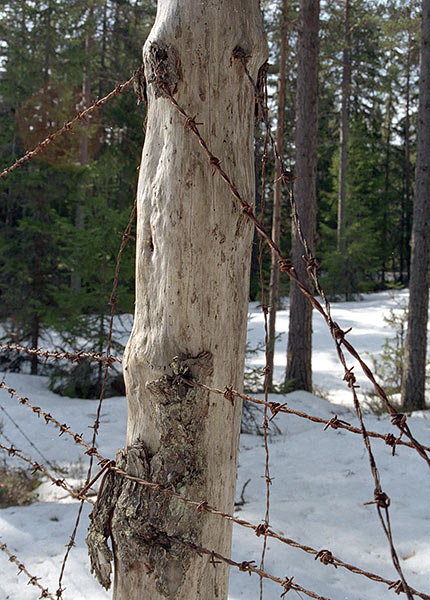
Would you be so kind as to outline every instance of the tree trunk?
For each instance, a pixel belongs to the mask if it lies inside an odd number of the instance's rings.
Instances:
[[[409,282],[410,276],[411,254],[410,236],[411,226],[411,171],[410,148],[410,88],[411,66],[411,44],[410,21],[410,8],[407,6],[406,11],[408,27],[408,40],[407,53],[406,76],[406,96],[405,119],[404,148],[404,168],[405,186],[404,215],[402,215],[405,227],[404,232],[405,237],[402,243],[405,251],[407,270],[407,281]]]
[[[284,126],[285,104],[286,72],[287,44],[287,28],[288,0],[282,0],[281,29],[280,64],[278,86],[277,126],[276,137],[276,143],[281,157],[283,153]],[[267,358],[267,365],[268,369],[267,380],[268,389],[272,392],[273,386],[273,374],[276,327],[276,312],[278,307],[280,274],[278,260],[274,253],[272,253],[271,276],[270,283],[269,304],[270,308],[269,319],[269,338]],[[281,207],[282,193],[281,168],[280,164],[276,161],[275,172],[275,179],[272,222],[272,238],[279,247],[280,241]]]
[[[351,78],[351,67],[350,44],[349,40],[350,32],[350,0],[345,0],[344,9],[344,40],[342,66],[341,101],[340,146],[339,178],[338,201],[337,230],[337,250],[340,254],[340,267],[341,279],[345,292],[345,299],[349,299],[350,293],[349,275],[347,272],[347,266],[345,228],[346,214],[346,198],[347,192],[346,183],[348,150],[347,146],[348,132],[348,124]]]
[[[317,106],[318,82],[318,46],[319,0],[300,0],[300,24],[298,46],[297,96],[296,105],[296,170],[295,198],[303,232],[313,252],[316,232],[316,178],[317,156],[317,128],[318,110]],[[312,390],[312,382],[311,354],[312,350],[312,306],[301,292],[296,284],[292,281],[290,293],[290,311],[287,356],[286,381],[292,380],[293,389]],[[311,288],[311,282],[306,270],[306,265],[302,259],[303,251],[294,223],[292,229],[292,259],[300,279]]]
[[[408,326],[402,387],[402,404],[404,410],[416,410],[425,408],[425,383],[428,309],[430,277],[430,0],[422,0],[422,29],[419,95],[419,108],[417,130],[417,152],[415,176],[415,190],[412,239],[409,296]]]
[[[82,96],[79,109],[81,111],[89,107],[91,103],[91,83],[90,66],[91,62],[92,36],[92,31],[86,34],[85,41],[85,62],[82,87]],[[81,231],[84,229],[85,221],[85,212],[84,208],[85,204],[86,188],[85,181],[78,184],[78,203],[75,209],[75,228]],[[87,166],[89,159],[89,141],[86,129],[90,125],[84,120],[81,125],[84,132],[80,140],[79,151],[79,162],[82,167]],[[81,288],[82,279],[80,271],[77,270],[71,274],[71,290],[76,294],[80,292]],[[91,5],[88,10],[88,22],[92,22],[94,15],[94,9]]]
[[[233,512],[241,407],[182,383],[178,375],[216,387],[242,387],[245,349],[252,228],[220,177],[212,175],[212,169],[191,132],[184,128],[184,120],[159,86],[160,78],[168,85],[178,103],[195,119],[205,140],[246,199],[254,197],[253,139],[255,94],[234,51],[240,47],[247,54],[249,70],[255,79],[267,55],[258,0],[159,0],[155,24],[143,50],[148,99],[147,128],[139,179],[136,266],[136,304],[134,326],[125,354],[125,376],[129,409],[126,448],[119,454],[118,463],[130,472],[228,512]],[[113,599],[118,600],[210,600],[227,598],[228,568],[223,564],[216,565],[179,543],[174,538],[192,542],[229,556],[231,541],[231,524],[196,511],[173,498],[110,475],[97,509],[93,511],[89,542],[92,564],[103,584],[107,587],[109,549],[97,540],[107,532],[101,513],[109,515],[115,570]]]

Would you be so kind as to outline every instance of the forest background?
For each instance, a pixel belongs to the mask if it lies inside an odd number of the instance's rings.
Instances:
[[[110,295],[120,237],[130,216],[136,190],[137,173],[144,136],[145,104],[136,105],[136,95],[126,91],[21,169],[0,182],[0,320],[4,326],[3,339],[38,347],[44,344],[66,350],[78,348],[102,352],[106,347]],[[351,2],[349,32],[351,85],[348,100],[348,159],[343,249],[337,244],[342,70],[344,44],[344,1],[322,1],[320,14],[319,105],[317,190],[317,254],[323,286],[331,298],[351,299],[364,292],[408,286],[418,99],[420,2],[395,0]],[[156,2],[149,0],[50,0],[44,1],[6,0],[0,12],[0,169],[6,167],[73,116],[129,77],[141,65],[141,49],[155,16]],[[298,1],[288,2],[285,112],[283,155],[294,176],[294,140]],[[67,372],[57,366],[50,372],[53,389],[73,396],[98,398],[102,377],[102,367],[92,367],[84,361]],[[281,0],[262,2],[270,50],[269,105],[276,107],[280,59]],[[133,313],[134,283],[134,247],[130,243],[123,256],[118,291],[118,313]],[[270,157],[266,167],[265,224],[271,228],[274,165]],[[281,250],[288,256],[290,245],[290,212],[287,197],[282,200]],[[250,299],[261,299],[256,243],[253,254]],[[257,123],[255,151],[257,166],[263,153],[262,133]],[[122,393],[120,377],[111,376],[110,385],[112,394]],[[266,284],[270,279],[270,257],[268,252],[262,257]],[[256,205],[261,203],[261,177],[257,167]],[[30,361],[32,374],[43,369],[35,355]],[[288,294],[289,282],[281,276],[281,296]]]

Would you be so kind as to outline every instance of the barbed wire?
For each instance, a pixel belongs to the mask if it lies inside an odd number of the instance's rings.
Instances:
[[[293,581],[294,577],[290,577],[280,578],[268,573],[261,568],[256,567],[253,561],[243,561],[240,563],[228,558],[217,552],[208,549],[188,541],[172,536],[166,535],[166,539],[180,544],[194,551],[200,555],[204,554],[209,556],[211,564],[216,568],[216,564],[220,561],[236,568],[243,572],[248,572],[250,576],[253,573],[259,575],[260,579],[268,579],[280,584],[284,590],[280,597],[283,598],[291,590],[303,593],[309,597],[319,600],[330,600],[329,598],[318,595],[314,592],[303,587]]]
[[[64,434],[70,435],[74,439],[75,443],[79,444],[86,448],[85,454],[89,455],[93,454],[97,455],[97,450],[86,442],[84,440],[81,434],[74,433],[67,424],[61,423],[50,414],[43,410],[41,407],[31,404],[28,398],[22,396],[4,382],[0,382],[0,389],[3,389],[9,393],[11,397],[16,398],[21,404],[26,406],[32,410],[38,417],[42,416],[46,423],[46,424],[51,423],[55,425],[60,431],[59,435],[60,437]]]
[[[337,348],[338,355],[345,372],[344,378],[352,391],[355,410],[360,422],[363,440],[368,454],[369,462],[374,483],[374,503],[389,544],[393,564],[400,578],[402,587],[409,600],[413,600],[409,587],[405,579],[393,542],[389,512],[390,500],[382,489],[378,471],[364,423],[360,405],[356,391],[356,380],[351,368],[347,367],[341,346],[347,332],[342,331],[308,289],[300,280],[292,262],[283,257],[278,246],[273,240],[256,217],[252,205],[242,198],[236,187],[227,174],[220,165],[220,159],[214,155],[201,135],[194,117],[188,114],[174,97],[169,84],[164,77],[162,68],[160,73],[155,69],[155,79],[158,86],[185,120],[185,128],[193,133],[209,159],[209,163],[213,168],[213,173],[217,172],[227,185],[233,196],[239,203],[241,207],[241,213],[254,224],[257,230],[265,239],[278,258],[279,268],[290,276],[294,280],[305,295],[323,316],[328,324]],[[430,459],[421,445],[413,436],[406,422],[406,416],[399,414],[389,402],[384,392],[377,383],[370,370],[352,346],[348,343],[358,358],[360,363],[365,366],[364,372],[371,375],[370,380],[377,385],[376,392],[380,388],[383,398],[392,417],[392,423],[400,428],[401,435],[405,434],[410,440],[419,454],[427,463],[430,468]],[[248,77],[253,85],[257,99],[264,114],[265,108],[261,100],[261,95],[247,68],[247,56],[241,48],[235,48],[234,57],[240,60]],[[305,256],[308,271],[316,280],[318,265],[316,259],[309,254]],[[291,184],[291,176],[289,172],[285,177],[286,183]],[[290,193],[291,202],[295,207],[294,198]],[[284,166],[282,165],[283,173],[284,178]]]
[[[151,482],[139,477],[129,474],[124,470],[119,468],[112,462],[109,469],[127,479],[152,490],[156,493],[161,493],[175,498],[185,504],[195,509],[199,513],[203,512],[221,517],[245,528],[253,530],[257,536],[265,535],[275,539],[286,545],[302,550],[318,559],[325,565],[332,565],[335,567],[342,567],[353,573],[361,575],[376,582],[384,583],[392,588],[398,585],[398,580],[390,580],[350,564],[335,556],[328,549],[318,550],[310,546],[302,544],[297,541],[277,533],[263,523],[256,525],[244,519],[241,519],[223,511],[218,510],[212,507],[205,501],[190,499],[178,493],[171,487],[166,487],[161,484]],[[430,595],[410,588],[414,594],[425,600],[430,600]]]
[[[266,301],[266,292],[263,268],[263,247],[264,241],[259,233],[259,247],[258,254],[261,295],[261,308],[264,321],[265,351],[264,386],[264,393],[266,402],[268,402],[269,386],[269,367],[268,344],[269,337],[268,328],[268,307]],[[266,507],[264,521],[265,530],[268,529],[270,516],[270,496],[272,481],[270,474],[270,456],[268,434],[267,406],[264,405],[262,428],[263,434],[265,456],[264,477],[266,488]],[[263,151],[261,163],[262,178],[261,185],[261,203],[260,220],[264,223],[265,200],[266,188],[266,167],[268,159],[267,149],[268,143],[268,136],[267,131],[264,140]],[[265,558],[267,546],[267,536],[265,532],[260,562],[260,569],[264,571]],[[260,575],[260,600],[263,600],[263,584],[264,578]],[[267,101],[267,89],[264,85],[264,91]],[[265,81],[260,82],[263,86]]]
[[[114,319],[117,303],[117,291],[119,279],[119,274],[122,255],[129,241],[132,228],[136,218],[137,202],[137,195],[135,198],[128,223],[123,233],[119,250],[117,256],[114,277],[110,299],[111,310],[106,349],[106,356],[110,358],[113,332]],[[96,441],[100,425],[100,417],[105,394],[109,370],[113,362],[105,361],[105,365],[104,374],[95,419],[92,426],[93,432],[91,444],[91,448],[95,448]],[[64,574],[67,561],[75,540],[81,517],[84,504],[84,499],[82,499],[80,505],[73,530],[67,548],[63,561],[60,573],[58,587],[56,594],[58,599],[62,599],[62,581]],[[85,485],[87,489],[90,485],[94,458],[94,453],[91,451],[87,475]],[[134,81],[135,76],[128,82]]]
[[[392,418],[392,423],[400,429],[401,435],[405,434],[411,441],[414,447],[430,467],[430,459],[419,442],[413,437],[409,427],[406,422],[406,415],[400,414],[390,402],[384,390],[377,382],[371,370],[353,346],[346,340],[345,336],[351,329],[343,331],[331,316],[331,306],[320,283],[318,275],[319,264],[312,252],[306,238],[303,233],[296,203],[294,197],[293,178],[285,166],[270,127],[265,108],[265,100],[261,93],[257,84],[252,77],[247,66],[247,56],[239,47],[235,55],[241,62],[245,72],[254,90],[256,101],[262,108],[262,118],[265,124],[276,160],[281,169],[281,181],[287,186],[294,223],[305,252],[303,259],[307,265],[307,271],[314,283],[317,291],[325,306],[325,311],[302,282],[300,282],[293,264],[278,254],[280,270],[286,272],[292,279],[292,274],[296,273],[294,279],[303,293],[323,317],[328,325],[336,346],[339,359],[344,369],[344,379],[355,396],[354,387],[357,382],[352,368],[348,368],[341,346],[343,344],[348,351],[359,363],[365,375],[371,382],[378,396],[383,402]],[[272,246],[272,252],[276,249]],[[354,407],[356,402],[354,397]]]
[[[336,415],[330,419],[326,419],[287,407],[289,403],[267,402],[259,398],[242,393],[228,386],[223,389],[214,388],[196,381],[187,380],[182,378],[183,383],[192,386],[198,386],[207,391],[215,394],[223,396],[230,401],[230,393],[232,398],[236,397],[264,407],[265,403],[270,410],[272,415],[270,420],[273,420],[278,413],[291,414],[301,418],[325,425],[325,430],[329,427],[336,429],[342,429],[351,433],[362,435],[361,429],[353,426],[345,421],[338,419]],[[28,398],[24,398],[18,394],[15,390],[4,383],[0,382],[0,388],[4,389],[17,398],[21,403],[26,405],[40,416],[47,417],[47,422],[52,422],[61,429],[62,432],[67,432],[68,426],[59,422],[54,420],[49,413],[45,413],[40,407],[35,407],[29,402]],[[382,440],[393,449],[393,455],[397,446],[403,446],[415,449],[414,445],[410,442],[406,441],[400,437],[396,437],[391,433],[383,434],[369,430],[367,432],[369,437]],[[422,445],[426,451],[430,451],[430,446]],[[91,449],[90,444],[84,444],[88,451]],[[117,362],[122,362],[121,358],[116,357]],[[68,359],[67,355],[58,357]],[[72,353],[72,357],[80,353]]]
[[[186,379],[181,377],[183,383],[192,387],[199,387],[211,393],[221,395],[231,403],[236,397],[261,406],[267,406],[270,410],[272,415],[270,421],[274,419],[278,413],[292,414],[300,418],[306,419],[312,422],[326,425],[325,430],[330,427],[334,429],[342,429],[358,435],[362,435],[362,430],[349,424],[348,422],[338,419],[337,415],[329,419],[311,415],[305,412],[292,409],[287,406],[288,403],[268,402],[259,398],[253,397],[233,389],[231,386],[226,386],[223,390],[209,386],[195,380]],[[414,445],[410,442],[405,441],[401,438],[397,438],[391,433],[382,434],[374,431],[367,431],[367,436],[382,440],[389,446],[393,448],[393,455],[397,445],[400,445],[415,449]],[[423,446],[424,449],[430,451],[430,446]]]
[[[78,363],[85,359],[90,359],[97,362],[113,364],[114,363],[122,363],[122,358],[112,355],[104,355],[103,353],[79,351],[80,352],[54,351],[46,350],[42,348],[30,348],[17,344],[8,343],[6,344],[0,344],[0,351],[6,351],[15,352],[16,354],[23,353],[30,355],[34,355],[48,359],[52,359],[56,361],[63,360],[67,360]]]
[[[174,97],[169,85],[165,82],[163,77],[155,73],[157,84],[185,121],[184,128],[192,132],[207,156],[214,173],[217,172],[241,207],[241,212],[255,227],[257,231],[265,240],[278,259],[279,269],[287,274],[298,286],[314,307],[323,317],[329,327],[336,345],[339,358],[344,369],[344,379],[351,390],[357,382],[352,368],[348,368],[341,347],[342,343],[348,351],[360,364],[365,374],[374,386],[377,393],[386,405],[392,418],[392,423],[400,429],[401,435],[406,435],[409,439],[418,453],[430,468],[430,460],[423,447],[414,437],[406,422],[407,416],[399,413],[388,400],[384,391],[376,381],[372,372],[352,345],[344,338],[349,331],[343,331],[337,323],[333,321],[330,315],[299,278],[292,262],[283,256],[278,245],[272,239],[255,215],[253,206],[247,201],[243,199],[233,182],[220,165],[221,161],[212,152],[203,138],[194,117],[187,113]],[[308,272],[315,275],[319,265],[314,257],[308,261]],[[291,183],[291,174],[287,171],[282,163],[283,178],[287,183]],[[237,49],[236,57],[247,65],[241,53]],[[256,85],[248,71],[248,75],[257,90]]]
[[[13,424],[20,433],[26,440],[35,451],[49,467],[51,469],[56,472],[61,474],[61,472],[57,465],[53,464],[35,444],[21,427],[3,406],[0,405],[0,409]]]
[[[48,588],[45,588],[39,583],[40,577],[33,576],[27,569],[23,563],[23,562],[18,559],[16,555],[12,554],[7,547],[6,543],[2,542],[0,537],[0,549],[9,557],[9,561],[17,565],[18,569],[18,576],[22,571],[29,579],[28,583],[39,588],[41,590],[41,594],[38,598],[47,598],[51,600],[54,600],[53,596],[49,592]]]
[[[280,270],[287,273],[326,321],[335,340],[338,354],[345,371],[344,378],[353,393],[355,408],[360,420],[361,429],[354,428],[335,417],[330,420],[325,420],[326,427],[330,426],[334,428],[342,427],[350,431],[362,434],[368,451],[375,487],[374,499],[367,504],[375,504],[390,545],[393,562],[400,575],[400,581],[390,581],[342,562],[334,557],[329,550],[316,550],[275,534],[268,526],[267,511],[265,522],[256,526],[211,508],[204,502],[197,503],[159,485],[131,476],[117,468],[112,461],[104,458],[96,451],[95,444],[100,422],[100,413],[108,371],[112,363],[121,360],[110,356],[110,346],[114,308],[116,304],[116,287],[118,280],[120,255],[125,246],[121,245],[116,271],[111,301],[112,308],[110,334],[106,356],[95,353],[88,353],[85,357],[105,363],[105,374],[95,422],[92,442],[91,446],[83,440],[82,435],[74,434],[67,425],[61,423],[38,407],[32,405],[27,398],[23,398],[3,382],[0,386],[39,415],[43,416],[47,423],[52,422],[60,429],[60,435],[67,433],[73,437],[76,443],[83,445],[90,458],[90,465],[84,490],[108,468],[127,478],[149,487],[156,491],[173,495],[183,502],[197,504],[197,510],[217,514],[240,525],[254,529],[257,535],[275,537],[283,542],[311,553],[324,564],[344,567],[378,581],[385,583],[398,594],[404,592],[410,599],[412,593],[426,600],[430,599],[429,595],[418,592],[406,584],[400,566],[392,541],[391,526],[388,510],[389,498],[381,489],[378,472],[370,446],[369,438],[372,432],[367,432],[362,419],[361,410],[355,389],[356,383],[352,370],[348,368],[341,348],[342,344],[359,363],[365,374],[373,384],[379,397],[384,401],[392,418],[392,423],[400,429],[400,436],[392,445],[402,444],[415,448],[430,466],[430,460],[425,451],[429,449],[421,445],[413,436],[406,422],[406,416],[398,413],[390,403],[383,390],[377,383],[372,372],[345,337],[348,332],[344,332],[331,318],[330,306],[323,292],[319,292],[325,304],[325,310],[322,306],[299,280],[293,264],[282,256],[279,248],[273,241],[255,216],[252,205],[242,199],[235,186],[220,165],[220,160],[213,154],[200,134],[195,118],[189,116],[174,98],[168,85],[161,78],[158,84],[185,120],[185,128],[192,131],[209,159],[209,163],[225,182],[240,205],[242,214],[253,223],[261,237],[265,239],[272,251],[278,258]],[[33,151],[29,152],[0,174],[1,179],[32,158],[49,144],[54,142],[57,136],[72,128],[76,122],[85,118],[89,112],[98,108],[112,97],[120,93],[133,82],[135,74],[128,81],[115,88],[112,92],[78,115],[61,129],[41,142]],[[237,563],[212,551],[182,540],[174,539],[180,543],[187,544],[197,552],[201,552],[245,571],[257,573],[261,577],[267,577],[281,584],[284,589],[283,596],[291,589],[299,590],[317,599],[325,599],[293,583],[293,578],[282,579],[271,576],[253,565],[253,561]],[[316,259],[312,255],[301,232],[300,223],[292,192],[289,196],[293,206],[293,215],[305,248],[305,259],[308,265],[308,271],[312,277],[318,279]],[[68,554],[73,545],[84,501],[82,497],[78,515],[61,571],[57,593],[57,598],[61,598],[63,589],[61,583]],[[290,412],[299,416],[305,416],[276,403],[269,403],[266,398],[262,403],[265,409],[272,409],[272,418],[279,412]],[[79,360],[82,353],[52,353],[44,358]],[[90,480],[93,457],[98,457],[102,468],[93,480]],[[244,397],[227,387],[223,391],[215,390],[231,400],[235,394],[240,397]],[[291,184],[291,177],[282,164],[282,178],[287,185]],[[246,58],[238,53],[235,57],[240,59],[251,82],[256,86],[247,70]],[[39,349],[24,349],[20,347],[19,351],[46,352]],[[387,444],[389,435],[373,434],[371,436],[384,438]],[[131,230],[123,235],[123,244],[127,240]],[[404,435],[409,438],[410,442],[404,442],[400,438]],[[318,418],[306,415],[311,421]],[[17,450],[11,447],[12,454],[16,454]],[[40,597],[53,597],[48,594]],[[39,585],[43,593],[46,591]],[[14,348],[1,348],[10,350]]]
[[[112,91],[102,98],[93,103],[91,106],[79,113],[71,120],[65,123],[64,126],[43,140],[32,150],[27,152],[10,166],[2,170],[0,174],[0,180],[5,178],[9,174],[29,161],[33,159],[41,152],[47,148],[50,144],[54,143],[57,137],[70,130],[80,121],[84,121],[91,113],[100,108],[113,97],[119,95],[130,86],[132,85],[136,76],[136,72],[125,82],[116,86]]]
[[[211,507],[207,501],[190,499],[178,493],[171,487],[166,487],[160,484],[148,481],[142,478],[131,475],[116,466],[115,462],[102,456],[97,450],[93,449],[81,439],[80,435],[76,434],[51,416],[40,410],[36,411],[43,416],[45,414],[50,417],[49,421],[53,423],[63,431],[66,427],[68,432],[76,442],[82,445],[90,451],[99,460],[100,470],[89,485],[91,485],[108,469],[127,479],[150,489],[156,493],[161,493],[173,497],[200,512],[205,512],[225,519],[235,523],[240,526],[253,530],[257,536],[265,535],[278,540],[282,543],[301,550],[321,560],[323,564],[343,567],[353,573],[361,575],[376,582],[383,583],[393,589],[398,587],[398,581],[387,579],[377,574],[364,570],[333,555],[331,551],[327,549],[319,550],[277,533],[263,523],[256,525],[244,519],[238,518],[230,514]],[[411,588],[412,593],[425,600],[430,600],[430,595]],[[82,497],[88,487],[77,492],[77,498]],[[16,391],[13,396],[20,398]],[[73,547],[72,537],[69,546]]]
[[[81,492],[77,492],[67,484],[64,478],[60,479],[55,477],[41,464],[36,462],[22,454],[21,451],[13,446],[8,447],[1,443],[0,444],[0,449],[8,453],[9,456],[15,456],[33,467],[32,474],[41,473],[50,479],[54,485],[63,489],[71,496],[77,499],[84,500],[94,505],[95,501],[91,499]]]

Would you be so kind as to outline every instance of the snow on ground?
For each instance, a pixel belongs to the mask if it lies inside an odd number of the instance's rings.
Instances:
[[[391,562],[388,546],[377,517],[375,506],[363,504],[373,498],[373,486],[367,457],[360,436],[340,430],[327,429],[292,415],[279,414],[276,421],[283,433],[270,438],[270,472],[272,479],[270,509],[270,526],[283,535],[318,549],[326,548],[345,561],[393,580],[398,579]],[[430,480],[426,464],[413,450],[401,446],[393,458],[390,448],[381,441],[372,442],[384,489],[392,499],[391,514],[394,539],[408,584],[430,595]],[[0,511],[0,538],[54,596],[65,548],[72,531],[78,504],[66,498],[60,488],[44,483],[39,489],[39,501],[27,507],[11,507]],[[269,538],[265,566],[267,571],[279,577],[294,576],[294,582],[332,600],[380,600],[397,597],[386,586],[332,566],[325,566],[310,555]],[[314,382],[326,399],[303,392],[270,398],[279,402],[287,401],[289,406],[327,419],[335,415],[353,424],[358,422],[351,410],[352,398],[342,379],[342,371],[337,362],[333,343],[321,316],[314,314]],[[371,294],[359,302],[333,304],[333,318],[345,329],[353,327],[347,338],[362,353],[378,353],[390,332],[383,320],[391,308],[398,309],[398,300],[406,300],[406,292],[400,292],[395,300],[390,293]],[[0,389],[0,401],[45,457],[68,472],[66,478],[72,485],[85,477],[86,459],[76,444],[66,435],[59,437],[55,429]],[[62,398],[47,390],[47,378],[11,373],[6,376],[6,383],[89,440],[96,407],[95,401]],[[265,509],[264,451],[262,437],[242,434],[238,473],[237,498],[249,479],[244,495],[246,503],[236,515],[254,523],[263,521]],[[85,539],[90,507],[85,507],[75,546],[71,553],[63,580],[65,600],[102,600],[112,597],[95,582],[89,571]],[[112,457],[125,440],[126,404],[124,398],[111,398],[104,401],[98,445],[101,455]],[[24,573],[17,577],[17,567],[0,551],[0,600],[36,600],[40,595],[36,588],[28,585]],[[237,561],[254,560],[259,564],[262,540],[248,530],[235,525],[232,556]],[[259,578],[232,569],[229,600],[258,599]],[[4,412],[0,411],[3,428],[2,444],[9,438],[24,453],[40,463],[43,459],[19,432]],[[282,335],[277,345],[275,379],[283,380],[288,322],[288,309],[278,315],[278,330]],[[430,414],[423,412],[410,417],[409,423],[417,438],[424,444],[430,444]],[[250,304],[249,343],[252,348],[263,339],[263,319],[255,305]],[[368,428],[386,433],[393,430],[389,419],[368,413],[365,418]],[[278,599],[282,590],[276,583],[264,582],[265,600]],[[252,355],[252,364],[264,365],[263,356]]]

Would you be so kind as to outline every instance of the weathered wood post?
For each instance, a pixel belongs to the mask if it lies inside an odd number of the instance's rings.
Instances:
[[[254,92],[235,53],[239,47],[247,54],[249,70],[255,79],[266,58],[266,47],[258,0],[159,0],[155,24],[144,47],[144,65],[148,100],[147,127],[139,178],[136,268],[136,304],[133,330],[126,350],[125,373],[129,411],[126,448],[118,454],[118,465],[132,474],[174,489],[185,496],[206,501],[212,506],[232,513],[234,501],[241,405],[182,384],[178,374],[215,387],[242,387],[248,300],[249,269],[252,229],[224,183],[213,171],[193,134],[184,128],[184,121],[158,83],[162,77],[177,101],[198,123],[202,135],[245,199],[252,202],[254,194],[253,143],[254,121]],[[230,555],[231,525],[225,520],[193,511],[178,500],[110,474],[106,481],[98,507],[93,513],[89,541],[93,567],[104,586],[109,584],[108,550],[102,537],[111,534],[115,569],[113,599],[118,600],[157,599],[210,600],[227,598],[228,567],[213,563],[171,539],[178,538]]]

